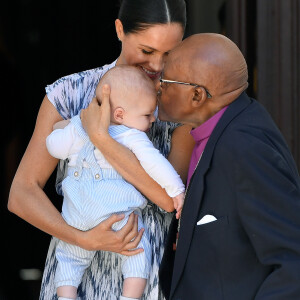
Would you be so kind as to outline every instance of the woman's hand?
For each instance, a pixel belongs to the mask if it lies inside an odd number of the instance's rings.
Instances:
[[[125,215],[118,215],[114,214],[106,220],[102,222],[97,226],[87,232],[83,232],[83,239],[81,244],[79,245],[88,250],[98,250],[114,252],[119,253],[123,255],[129,256],[136,255],[144,250],[140,248],[136,249],[143,235],[144,229],[141,229],[138,233],[138,217],[136,214],[132,213],[129,217],[127,222],[121,230],[115,231],[112,229],[112,225],[117,222],[123,219]]]
[[[109,97],[110,99],[110,86],[106,84],[102,87],[101,96],[101,100],[96,99],[98,98],[93,98],[91,102],[87,108],[81,111],[81,120],[84,128],[89,136],[91,141],[98,140],[104,135],[108,135],[108,128],[110,124],[110,115],[111,113]]]

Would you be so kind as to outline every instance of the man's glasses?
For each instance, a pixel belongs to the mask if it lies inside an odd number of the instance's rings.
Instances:
[[[159,79],[160,83],[160,87],[162,88],[163,87],[163,83],[175,83],[179,84],[192,86],[196,87],[200,87],[204,88],[204,89],[206,93],[208,98],[212,98],[212,96],[208,91],[207,89],[200,85],[192,83],[182,82],[178,81],[168,80],[162,78],[162,72]]]

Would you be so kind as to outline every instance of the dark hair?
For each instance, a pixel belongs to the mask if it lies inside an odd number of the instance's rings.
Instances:
[[[123,29],[125,34],[130,33],[135,33],[146,29],[154,25],[163,24],[167,24],[175,22],[181,24],[184,31],[186,23],[186,5],[184,0],[122,0],[120,6],[118,17],[121,21],[123,25]]]

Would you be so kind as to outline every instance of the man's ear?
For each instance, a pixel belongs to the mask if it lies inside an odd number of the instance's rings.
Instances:
[[[204,88],[197,86],[199,87],[195,87],[194,89],[192,101],[192,106],[196,108],[197,107],[201,106],[208,98],[207,99],[207,94]]]
[[[125,34],[124,35],[123,25],[121,21],[122,20],[116,19],[115,22],[115,27],[118,39],[120,40],[118,41],[122,41]]]
[[[122,107],[117,107],[114,111],[113,116],[116,122],[116,123],[123,124],[123,122],[125,111]]]

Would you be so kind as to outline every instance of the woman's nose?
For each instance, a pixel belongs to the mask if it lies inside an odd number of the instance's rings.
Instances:
[[[164,63],[164,59],[162,55],[158,55],[154,57],[153,58],[150,63],[150,66],[152,70],[156,72],[160,72],[163,68]]]

